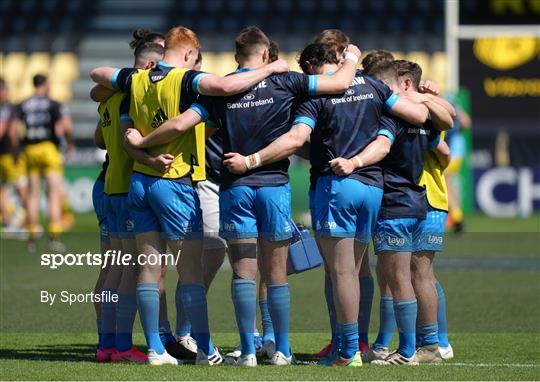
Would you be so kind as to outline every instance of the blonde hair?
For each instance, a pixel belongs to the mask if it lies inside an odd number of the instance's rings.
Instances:
[[[181,27],[175,27],[169,30],[165,37],[165,50],[183,47],[188,47],[192,46],[196,49],[200,49],[201,46],[196,34],[188,28],[180,26]]]

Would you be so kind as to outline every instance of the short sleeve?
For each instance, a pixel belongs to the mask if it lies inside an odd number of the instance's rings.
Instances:
[[[279,80],[283,82],[283,86],[289,90],[292,94],[299,96],[308,96],[310,93],[310,80],[311,76],[295,72],[290,72],[278,76]],[[313,85],[315,90],[314,95],[316,94],[316,76],[312,76],[315,77],[315,84]]]
[[[383,114],[379,121],[379,129],[377,135],[385,136],[391,141],[392,145],[398,132],[399,127],[395,119],[387,114]]]
[[[384,109],[387,111],[391,110],[394,105],[398,100],[399,96],[390,89],[385,83],[381,81],[368,76],[364,77],[367,78],[375,89],[384,103]]]
[[[199,114],[204,122],[206,122],[210,119],[216,119],[211,116],[214,110],[215,97],[200,95],[195,102],[193,102],[189,108]]]
[[[428,150],[432,150],[436,148],[441,140],[442,138],[442,133],[439,131],[435,129],[431,126],[429,135]]]
[[[294,115],[293,125],[303,123],[314,129],[317,120],[320,113],[322,104],[320,99],[307,99],[300,103],[296,109],[295,116]]]
[[[138,70],[134,68],[124,68],[122,69],[118,69],[113,73],[111,81],[112,86],[114,89],[126,92],[130,90],[132,77]]]

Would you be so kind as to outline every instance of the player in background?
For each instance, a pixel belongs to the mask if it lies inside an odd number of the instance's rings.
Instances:
[[[27,200],[28,226],[29,235],[28,250],[32,253],[36,248],[35,241],[39,224],[40,181],[43,177],[47,183],[48,204],[50,244],[51,249],[60,251],[64,250],[64,246],[60,241],[60,235],[62,230],[61,211],[61,195],[63,164],[62,156],[58,148],[60,137],[65,137],[69,151],[73,147],[70,117],[66,114],[62,105],[50,99],[48,95],[49,89],[49,82],[45,76],[39,74],[34,76],[33,81],[35,90],[33,96],[24,101],[15,108],[14,116],[15,126],[21,121],[27,126],[22,142],[29,180],[29,192]]]
[[[225,165],[220,194],[220,234],[228,239],[229,249],[233,267],[232,295],[241,339],[242,354],[236,365],[247,366],[257,366],[253,339],[256,301],[255,277],[257,270],[257,245],[261,248],[263,264],[268,291],[268,304],[276,341],[276,350],[270,362],[275,365],[291,365],[292,359],[288,338],[290,302],[286,271],[287,248],[291,236],[290,195],[287,172],[288,162],[284,157],[280,162],[264,167],[256,160],[248,165],[244,155],[264,147],[289,130],[293,104],[300,98],[319,93],[336,93],[344,91],[351,82],[359,50],[350,45],[351,53],[342,68],[332,75],[320,75],[308,76],[294,73],[272,76],[261,82],[250,91],[232,97],[205,99],[206,108],[211,110],[211,117],[218,122],[223,139]],[[268,62],[269,39],[258,27],[247,27],[236,37],[237,55],[240,66],[239,72],[250,73]],[[183,133],[201,120],[200,116],[192,111],[170,121],[160,129],[143,138],[134,131],[130,139],[136,146],[149,147],[166,142]],[[258,135],[253,136],[255,127]]]
[[[12,206],[9,201],[9,192],[12,185],[20,201],[23,211],[26,204],[27,188],[26,170],[24,160],[14,148],[14,144],[17,140],[17,132],[14,126],[11,122],[13,114],[13,107],[8,100],[8,90],[4,79],[0,77],[0,200],[2,201],[0,206],[2,223],[2,230],[5,232],[13,232],[17,229],[12,220],[14,212],[10,210]]]
[[[192,165],[197,163],[194,129],[169,144],[149,150],[151,156],[167,152],[173,159],[171,166],[165,173],[159,173],[136,161],[129,194],[129,202],[135,223],[137,243],[141,254],[158,253],[156,248],[162,234],[166,237],[169,248],[176,254],[181,252],[177,267],[182,285],[181,297],[183,306],[192,325],[192,333],[198,345],[197,364],[217,365],[223,360],[210,338],[206,299],[202,271],[202,218],[198,198],[190,176]],[[195,102],[199,94],[216,96],[234,94],[250,88],[272,73],[285,71],[289,68],[283,61],[260,69],[224,78],[190,69],[197,60],[200,44],[194,32],[184,27],[175,27],[166,34],[164,59],[152,70],[135,73],[133,69],[97,68],[91,72],[91,79],[104,86],[130,92],[130,116],[136,129],[146,135],[155,130],[169,118],[191,111],[195,114],[206,112]],[[178,364],[165,350],[158,333],[159,301],[159,291],[157,283],[160,277],[161,265],[144,264],[142,268],[137,289],[137,297],[144,330],[149,349],[149,361],[154,364]]]
[[[369,265],[369,257],[364,255],[359,275],[359,280],[361,297],[360,300],[358,321],[359,333],[359,349],[363,355],[369,348],[369,341],[368,336],[374,290],[374,282]],[[350,41],[349,37],[339,29],[326,29],[316,36],[313,42],[327,45],[331,47],[335,52],[340,64],[343,62],[345,50]],[[332,348],[335,329],[335,320],[336,314],[333,299],[333,295],[332,284],[329,275],[328,268],[325,261],[324,265],[326,271],[325,283],[324,288],[331,329],[331,341],[314,356],[323,358],[330,355]],[[314,185],[310,189],[310,201],[314,200]]]

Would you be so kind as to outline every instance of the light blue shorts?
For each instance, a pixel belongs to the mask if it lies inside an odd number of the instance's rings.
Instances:
[[[234,186],[220,192],[220,236],[227,238],[258,238],[271,241],[280,241],[292,238],[291,215],[291,198],[290,187],[288,183],[283,185],[254,187],[250,186]]]
[[[104,181],[99,179],[95,181],[92,191],[92,199],[94,210],[96,214],[98,220],[98,224],[100,232],[100,239],[102,242],[109,243],[109,231],[108,220],[106,214],[106,195],[104,192]]]
[[[447,217],[447,213],[448,212],[434,209],[428,205],[426,219],[420,221],[419,229],[419,233],[415,241],[413,251],[434,251],[439,252],[443,250],[444,244],[445,225]]]
[[[318,236],[341,237],[353,237],[358,241],[364,243],[370,243],[381,205],[383,190],[377,187],[365,184],[358,180],[350,178],[330,175],[318,178],[313,206],[315,222],[314,230]]]
[[[136,234],[152,231],[161,231],[165,240],[202,239],[202,214],[197,193],[194,187],[174,180],[149,176],[134,172],[131,179],[130,190],[128,196],[128,203],[130,214],[134,222]]]
[[[415,218],[391,218],[387,219],[380,219],[377,221],[374,238],[374,249],[376,253],[384,251],[399,252],[413,252],[415,243],[419,232],[420,223],[422,220]]]
[[[123,194],[121,195],[106,195],[107,205],[107,209],[106,211],[109,228],[110,236],[117,238],[134,238],[134,223],[129,211],[128,204],[128,194]]]

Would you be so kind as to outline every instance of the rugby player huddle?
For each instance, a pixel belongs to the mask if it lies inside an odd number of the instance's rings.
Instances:
[[[311,164],[310,207],[313,227],[325,268],[325,292],[333,340],[319,353],[321,365],[358,367],[364,362],[398,365],[438,362],[454,356],[446,334],[444,293],[433,272],[434,254],[442,248],[447,202],[442,172],[451,158],[441,132],[452,128],[454,108],[440,97],[435,83],[420,81],[422,70],[416,63],[395,59],[386,51],[373,51],[362,60],[363,70],[355,69],[361,53],[340,30],[325,30],[300,52],[299,61],[303,74],[290,71],[285,61],[277,59],[277,49],[257,26],[243,29],[235,39],[238,70],[224,77],[200,72],[200,44],[193,30],[175,26],[165,36],[142,30],[134,32],[134,67],[121,69],[103,67],[92,70],[91,77],[97,84],[90,93],[93,100],[101,102],[95,140],[109,155],[94,189],[94,202],[100,225],[103,251],[110,248],[141,254],[180,253],[176,293],[176,332],[173,336],[168,320],[164,286],[165,268],[160,265],[114,266],[101,272],[95,291],[109,290],[118,294],[118,302],[97,305],[99,339],[96,359],[100,362],[147,362],[154,365],[177,364],[186,359],[195,359],[196,364],[215,365],[225,363],[248,367],[257,366],[257,351],[268,357],[272,365],[290,365],[295,362],[289,341],[290,294],[287,279],[288,247],[296,228],[292,220],[288,171],[290,155],[306,151]],[[231,294],[240,338],[239,348],[223,357],[213,343],[209,329],[206,293],[227,252],[232,268]],[[372,239],[377,257],[377,276],[381,291],[379,335],[370,348],[367,336],[373,296],[373,284],[366,253]],[[131,334],[138,309],[148,348],[147,356],[133,346]],[[257,298],[261,312],[263,333],[260,337],[255,325]],[[396,327],[399,333],[399,349],[390,353],[388,348]],[[258,269],[262,275],[258,289],[255,280]]]

